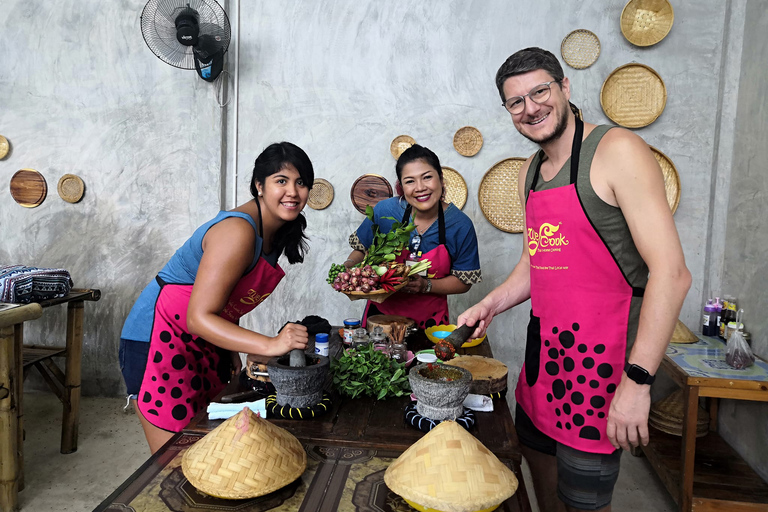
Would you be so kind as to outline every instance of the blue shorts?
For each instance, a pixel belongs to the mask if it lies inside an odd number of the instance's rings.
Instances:
[[[521,407],[516,405],[515,424],[520,443],[539,452],[556,457],[558,476],[557,490],[559,499],[571,507],[582,510],[596,510],[606,507],[611,503],[613,490],[619,474],[622,450],[618,449],[610,454],[597,454],[580,451],[558,442],[541,432]]]
[[[136,399],[138,395],[143,379],[149,354],[150,343],[123,339],[121,337],[119,349],[119,361],[120,367],[127,389],[127,393],[131,398]]]

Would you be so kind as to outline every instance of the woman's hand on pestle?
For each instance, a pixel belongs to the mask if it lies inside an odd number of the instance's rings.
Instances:
[[[270,345],[274,348],[274,353],[266,355],[274,355],[278,356],[283,355],[294,349],[306,350],[308,342],[308,332],[306,327],[300,324],[288,323],[283,328],[277,336],[273,338],[274,343]]]

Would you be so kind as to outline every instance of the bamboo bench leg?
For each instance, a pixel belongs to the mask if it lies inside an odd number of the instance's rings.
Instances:
[[[15,382],[11,382],[11,377],[14,372],[16,363],[15,352],[15,339],[13,326],[0,328],[0,383],[3,387],[4,398],[0,399],[0,512],[10,512],[18,509],[18,476],[17,445],[17,412],[15,406]]]
[[[24,383],[23,364],[23,339],[24,323],[14,325],[15,359],[16,368],[15,377],[16,375],[15,390],[16,396],[15,401],[17,417],[17,446],[16,444],[18,467],[17,471],[18,481],[18,492],[22,491],[25,487],[24,476],[24,468],[23,463],[24,459],[23,452],[24,430],[23,403],[23,387]]]
[[[79,421],[79,408],[80,398],[82,346],[83,340],[83,324],[84,300],[68,302],[67,317],[66,348],[66,357],[64,393],[67,398],[63,406],[63,415],[60,453],[65,454],[72,453],[77,450],[77,444]]]

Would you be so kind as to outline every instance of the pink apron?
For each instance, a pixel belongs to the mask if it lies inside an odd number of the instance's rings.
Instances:
[[[181,431],[199,410],[206,407],[215,396],[223,390],[230,378],[230,362],[227,351],[190,334],[187,329],[187,309],[193,285],[167,284],[157,277],[161,290],[157,300],[148,361],[137,402],[140,410],[146,419],[155,426],[171,432]],[[220,316],[234,323],[242,316],[255,308],[269,296],[285,274],[278,264],[274,268],[261,256],[254,268],[239,280]]]
[[[423,329],[436,325],[449,324],[449,315],[447,301],[447,296],[432,294],[410,294],[399,292],[387,298],[382,304],[376,304],[368,301],[365,312],[363,326],[365,326],[365,319],[372,315],[380,314],[405,316],[414,320],[419,328]],[[441,204],[438,213],[439,245],[419,258],[419,260],[427,259],[432,263],[427,272],[430,279],[439,279],[450,275],[451,267],[451,258],[446,246],[444,213]],[[402,223],[406,223],[410,219],[411,205],[406,208]],[[395,261],[405,262],[408,256],[407,247]]]
[[[592,453],[611,453],[615,450],[606,436],[607,416],[611,399],[620,380],[624,365],[630,304],[633,295],[642,296],[643,290],[631,287],[612,255],[584,212],[576,188],[583,124],[578,118],[571,156],[570,186],[534,192],[540,174],[541,158],[534,174],[533,183],[526,204],[527,243],[530,257],[531,319],[528,326],[525,359],[516,390],[516,400],[542,432],[559,442],[579,450]]]

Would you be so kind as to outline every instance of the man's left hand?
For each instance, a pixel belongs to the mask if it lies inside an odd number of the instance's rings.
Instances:
[[[637,447],[641,442],[644,447],[649,442],[648,423],[648,418],[651,401],[649,385],[640,385],[629,379],[622,373],[622,380],[617,388],[608,413],[607,434],[612,445],[617,449],[621,447],[626,450],[630,450],[630,446]]]

